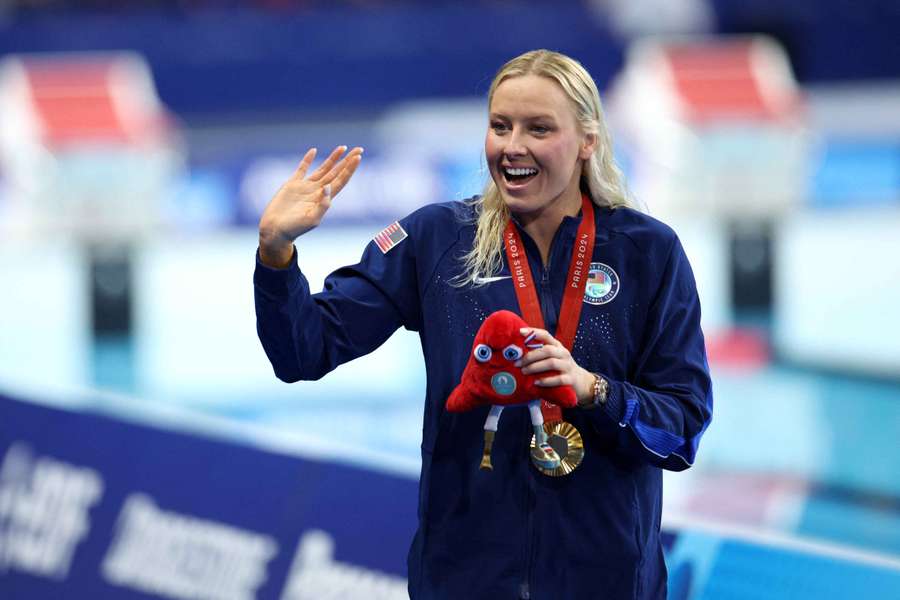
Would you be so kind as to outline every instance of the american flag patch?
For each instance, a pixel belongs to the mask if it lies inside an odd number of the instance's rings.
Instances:
[[[373,239],[383,253],[386,253],[395,246],[408,237],[408,235],[400,225],[399,222],[395,221],[380,232]]]

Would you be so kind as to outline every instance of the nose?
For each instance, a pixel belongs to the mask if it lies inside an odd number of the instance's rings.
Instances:
[[[514,128],[506,138],[507,142],[503,152],[509,157],[520,157],[527,154],[527,149],[524,143],[523,137],[517,128]]]

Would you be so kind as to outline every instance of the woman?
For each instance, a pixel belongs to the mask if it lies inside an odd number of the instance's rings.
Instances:
[[[666,575],[659,535],[662,469],[683,470],[693,462],[699,439],[711,419],[712,399],[695,284],[679,240],[669,227],[627,206],[594,82],[579,63],[561,54],[540,50],[521,55],[502,67],[491,85],[485,153],[491,176],[483,196],[472,201],[431,204],[406,217],[367,246],[360,263],[329,275],[323,293],[312,295],[297,265],[293,239],[316,226],[361,161],[362,149],[337,148],[313,174],[306,176],[315,151],[308,152],[293,177],[277,193],[261,217],[258,261],[254,278],[259,336],[278,377],[284,380],[317,379],[340,364],[373,350],[401,326],[420,333],[428,380],[424,417],[418,529],[408,557],[411,598],[529,598],[534,599],[665,598]],[[531,465],[528,448],[532,428],[527,410],[507,411],[492,441],[492,471],[478,470],[487,409],[451,414],[444,405],[466,365],[477,329],[488,315],[503,308],[518,312],[523,301],[519,268],[511,272],[506,234],[520,240],[531,274],[528,282],[544,325],[530,328],[544,347],[526,353],[520,363],[526,373],[547,373],[542,386],[572,385],[579,405],[561,414],[581,435],[584,458],[571,474],[553,478]],[[593,244],[586,281],[575,272],[572,256],[588,237]],[[578,330],[569,349],[552,334],[558,326]]]

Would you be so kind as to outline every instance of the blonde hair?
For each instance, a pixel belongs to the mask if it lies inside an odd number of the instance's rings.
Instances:
[[[572,103],[578,123],[583,133],[596,135],[597,143],[592,155],[582,165],[581,186],[596,205],[614,208],[632,205],[627,196],[623,185],[621,172],[614,160],[611,139],[607,130],[598,89],[591,76],[579,62],[563,54],[543,49],[528,52],[512,59],[501,68],[493,79],[488,95],[488,108],[498,87],[506,79],[528,75],[545,77],[557,83]],[[497,274],[502,266],[503,244],[502,237],[510,214],[493,180],[489,178],[482,195],[474,200],[478,214],[477,226],[473,247],[464,257],[465,271],[458,280],[459,285],[479,285],[477,280]]]

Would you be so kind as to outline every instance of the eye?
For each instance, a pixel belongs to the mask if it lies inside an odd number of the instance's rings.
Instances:
[[[498,121],[492,121],[490,124],[491,129],[496,133],[502,133],[506,132],[507,128],[505,123]]]
[[[476,360],[480,362],[484,362],[489,361],[492,355],[492,351],[490,347],[484,344],[478,344],[475,348],[473,353]]]
[[[503,357],[510,361],[515,361],[521,358],[523,354],[522,348],[512,344],[503,349]]]
[[[549,132],[551,130],[547,127],[542,125],[536,125],[531,128],[532,132],[533,132],[538,135],[543,135]]]

